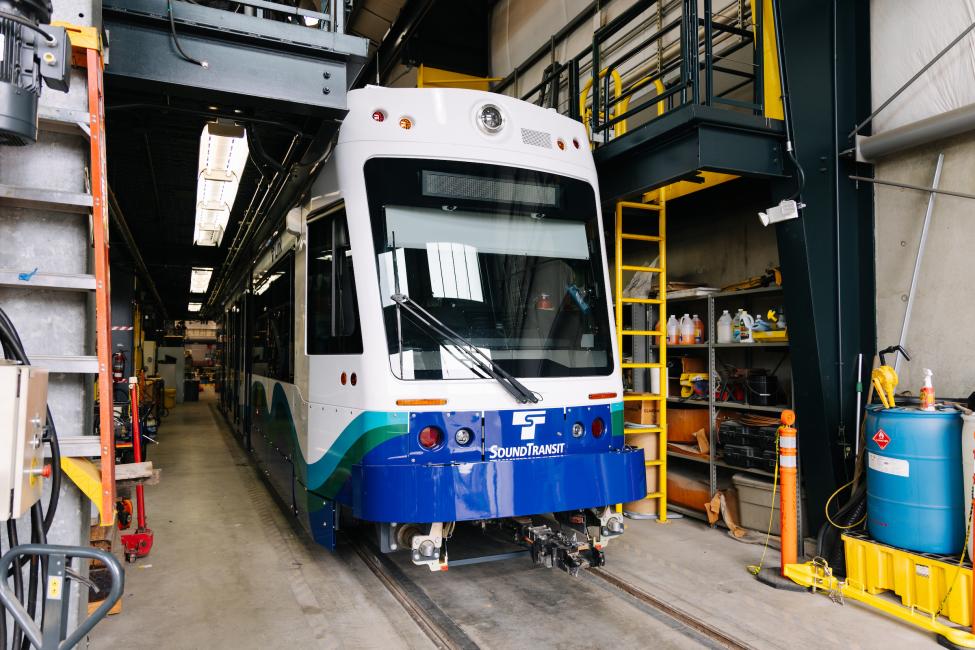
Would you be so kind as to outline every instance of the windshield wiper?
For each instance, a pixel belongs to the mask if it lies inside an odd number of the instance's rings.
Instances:
[[[480,370],[495,380],[520,403],[538,403],[540,400],[538,396],[501,367],[469,340],[456,333],[442,321],[414,301],[408,296],[397,292],[390,297],[395,303],[417,322],[427,327],[452,345]]]

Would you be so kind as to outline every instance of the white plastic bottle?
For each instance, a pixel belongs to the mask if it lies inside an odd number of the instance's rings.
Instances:
[[[934,400],[935,402],[935,393],[933,385],[933,374],[930,369],[924,368],[924,376],[923,385],[920,392],[920,399],[921,409],[925,411],[935,411]]]
[[[693,314],[692,321],[694,329],[694,343],[700,344],[704,342],[704,325],[702,321],[697,314]]]
[[[680,344],[692,344],[694,341],[694,326],[693,321],[688,313],[685,313],[680,320],[680,333],[679,340]]]
[[[743,343],[753,343],[752,331],[755,323],[754,318],[746,311],[742,311],[739,315],[739,325],[738,342]]]
[[[740,307],[736,313],[732,320],[732,330],[733,342],[740,342],[740,328],[741,316],[743,311]]]
[[[731,343],[733,339],[732,328],[732,318],[728,310],[723,310],[723,312],[717,323],[717,343]]]
[[[667,322],[667,343],[673,345],[679,343],[679,338],[680,326],[675,316],[671,315]]]

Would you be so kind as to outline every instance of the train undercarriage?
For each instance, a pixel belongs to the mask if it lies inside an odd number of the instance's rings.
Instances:
[[[558,512],[540,515],[468,522],[402,523],[377,523],[380,550],[385,553],[408,551],[414,564],[428,567],[432,571],[447,571],[450,565],[446,543],[453,537],[458,523],[479,526],[484,534],[501,542],[513,543],[522,547],[521,551],[488,555],[456,561],[454,565],[480,563],[504,559],[523,554],[529,555],[535,565],[561,569],[574,576],[582,569],[599,567],[605,564],[604,549],[609,542],[623,533],[625,526],[622,514],[609,507]]]

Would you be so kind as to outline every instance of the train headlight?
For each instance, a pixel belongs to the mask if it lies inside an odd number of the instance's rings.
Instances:
[[[473,433],[470,429],[466,428],[460,428],[455,433],[455,440],[458,445],[465,446],[469,445],[473,439]]]
[[[493,134],[497,133],[502,129],[504,120],[501,112],[499,108],[493,105],[485,105],[480,110],[478,118],[479,125],[486,133]]]
[[[597,417],[593,421],[591,426],[591,430],[594,437],[597,438],[601,437],[605,431],[605,424],[602,419]]]
[[[585,432],[584,426],[581,423],[577,422],[573,424],[571,432],[574,438],[579,438],[583,436]]]
[[[432,426],[426,426],[420,432],[418,438],[420,445],[427,450],[433,449],[441,445],[443,441],[443,433],[438,427]]]

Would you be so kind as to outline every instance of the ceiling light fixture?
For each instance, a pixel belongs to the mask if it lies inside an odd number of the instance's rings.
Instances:
[[[201,294],[206,292],[214,269],[206,267],[194,267],[191,271],[190,293],[194,293]]]
[[[244,127],[228,121],[220,120],[206,124],[201,135],[198,172],[197,202],[194,235],[194,244],[204,246],[219,246],[227,226],[242,174],[248,158],[248,145]]]
[[[200,312],[202,305],[202,303],[196,302],[189,303],[187,308],[189,312]]]

